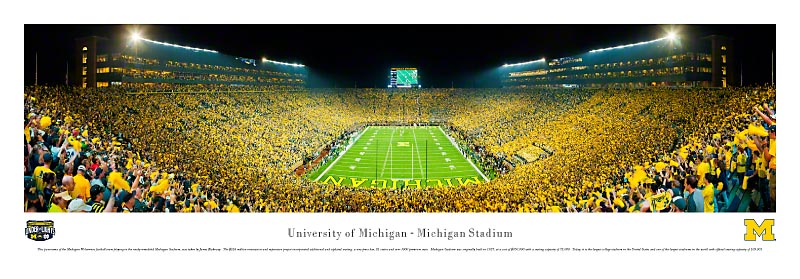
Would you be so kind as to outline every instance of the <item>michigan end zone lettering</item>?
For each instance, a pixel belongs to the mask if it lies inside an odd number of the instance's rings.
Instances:
[[[476,185],[481,184],[480,179],[476,176],[468,178],[455,178],[455,182],[453,178],[435,179],[378,179],[337,177],[329,176],[321,182],[324,184],[332,184],[338,186],[342,186],[344,181],[349,181],[353,187],[392,188],[392,189],[401,188],[420,188],[430,186],[434,186],[438,187],[445,186],[466,186],[471,184]],[[370,181],[370,183],[365,182]]]
[[[745,219],[744,224],[746,229],[746,233],[744,235],[744,241],[756,241],[758,236],[764,241],[776,241],[775,236],[773,232],[774,219],[764,219],[762,223],[758,224],[755,219]]]

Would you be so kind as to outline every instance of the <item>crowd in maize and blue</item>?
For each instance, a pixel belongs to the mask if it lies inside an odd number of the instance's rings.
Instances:
[[[771,87],[707,89],[697,88],[595,89],[424,89],[402,90],[372,89],[321,89],[247,88],[250,93],[228,92],[222,87],[195,93],[152,92],[132,95],[124,86],[99,89],[33,86],[24,88],[24,195],[26,212],[726,212],[775,211],[775,89]],[[344,146],[369,143],[355,136],[372,132],[378,140],[401,130],[410,147],[394,140],[384,148],[420,148],[420,132],[432,141],[431,131],[440,130],[436,138],[451,137],[460,155],[453,165],[459,171],[472,161],[477,177],[484,173],[495,179],[442,187],[361,187],[317,179],[330,165],[329,173],[338,174],[360,165],[350,162],[334,166],[335,159],[356,161]],[[522,163],[515,159],[532,146],[546,147],[550,156]],[[389,175],[398,179],[416,178],[426,170],[418,170],[422,152],[415,151],[404,160],[416,159],[413,173]],[[376,168],[376,162],[366,161],[363,165],[372,172],[392,169]],[[297,175],[296,166],[312,166],[306,176]],[[322,164],[310,164],[325,153]],[[194,92],[190,86],[177,91]],[[377,162],[399,162],[379,158]]]

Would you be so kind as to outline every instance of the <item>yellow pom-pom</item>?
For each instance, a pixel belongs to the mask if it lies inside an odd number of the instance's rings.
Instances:
[[[49,116],[45,116],[41,118],[40,123],[39,123],[41,128],[46,128],[50,126],[52,122],[51,118]]]
[[[763,126],[750,124],[747,130],[749,135],[756,135],[760,136],[765,137],[769,135]]]
[[[124,190],[128,192],[131,192],[131,188],[129,183],[122,177],[122,173],[120,172],[112,172],[111,174],[110,172],[108,179],[109,183],[112,187],[112,188],[120,190]]]
[[[166,179],[160,179],[157,184],[158,185],[153,186],[150,188],[150,192],[159,193],[166,191],[168,188],[168,180]]]

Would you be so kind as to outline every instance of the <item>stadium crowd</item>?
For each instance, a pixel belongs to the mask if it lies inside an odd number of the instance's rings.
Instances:
[[[653,205],[660,211],[695,210],[710,212],[735,210],[739,208],[726,208],[731,192],[745,190],[753,202],[745,205],[754,211],[774,211],[775,130],[774,119],[764,114],[774,115],[773,110],[762,114],[761,110],[774,105],[774,89],[715,90],[709,89],[661,89],[656,88],[645,91],[617,89],[597,92],[587,100],[580,103],[556,119],[521,133],[516,133],[516,123],[530,123],[556,113],[548,111],[527,120],[513,122],[511,130],[499,134],[519,136],[510,142],[490,145],[489,149],[509,153],[517,152],[521,148],[539,142],[555,149],[551,158],[520,167],[503,179],[494,180],[496,189],[513,188],[524,188],[522,196],[531,199],[536,210],[561,211],[649,211]],[[687,182],[702,191],[702,198],[687,189]],[[683,205],[689,197],[697,199],[697,204]],[[477,119],[467,118],[462,123],[474,123]],[[499,125],[485,125],[495,130]],[[653,200],[662,201],[655,206]]]
[[[281,88],[161,88],[157,91],[198,93],[127,94],[132,88],[84,89],[42,86],[25,88],[24,142],[25,212],[486,212],[713,212],[741,210],[738,201],[751,211],[775,211],[775,92],[774,88],[702,89],[649,88],[645,89],[428,89],[401,91],[378,89],[350,89],[288,90]],[[293,169],[318,156],[322,148],[364,123],[414,123],[418,122],[444,122],[482,156],[494,158],[494,168],[511,165],[512,169],[491,182],[475,185],[413,189],[366,189],[317,183],[295,175]],[[533,145],[552,148],[551,156],[528,164],[510,163],[510,157]],[[240,93],[235,91],[257,91],[262,93]]]

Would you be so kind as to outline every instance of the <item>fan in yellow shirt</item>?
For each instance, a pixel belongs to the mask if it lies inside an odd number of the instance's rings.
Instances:
[[[229,205],[225,207],[226,211],[230,213],[239,213],[240,211],[238,206],[237,206],[233,203],[229,203]]]
[[[72,198],[67,191],[65,191],[54,195],[52,203],[49,208],[48,213],[66,213],[69,202]]]
[[[736,161],[737,162],[736,173],[736,174],[739,179],[739,183],[743,183],[744,179],[744,175],[746,171],[747,163],[747,156],[744,152],[742,148],[740,146]]]
[[[715,188],[713,184],[707,183],[701,187],[704,203],[704,212],[711,213],[715,212],[715,200],[714,202],[715,194]],[[712,178],[712,174],[708,173],[703,177],[705,177],[704,181],[715,180]]]
[[[78,168],[78,173],[73,177],[74,183],[74,188],[70,195],[74,198],[81,198],[85,200],[91,198],[90,193],[90,182],[84,177],[86,170],[85,166],[81,165]]]
[[[37,166],[33,172],[33,176],[36,188],[39,191],[43,191],[44,185],[43,181],[43,177],[45,173],[49,173],[56,174],[51,170],[50,170],[49,166],[52,161],[52,155],[49,153],[44,153],[43,158],[45,164],[42,166]]]
[[[758,177],[762,179],[766,179],[768,174],[767,167],[768,169],[768,165],[763,155],[762,155],[755,158],[756,170]],[[755,150],[754,155],[759,153],[760,152],[756,151]]]
[[[697,176],[700,178],[699,185],[704,185],[708,183],[708,179],[707,181],[706,176],[710,171],[710,164],[707,159],[703,161],[705,162],[700,163],[697,167]]]

